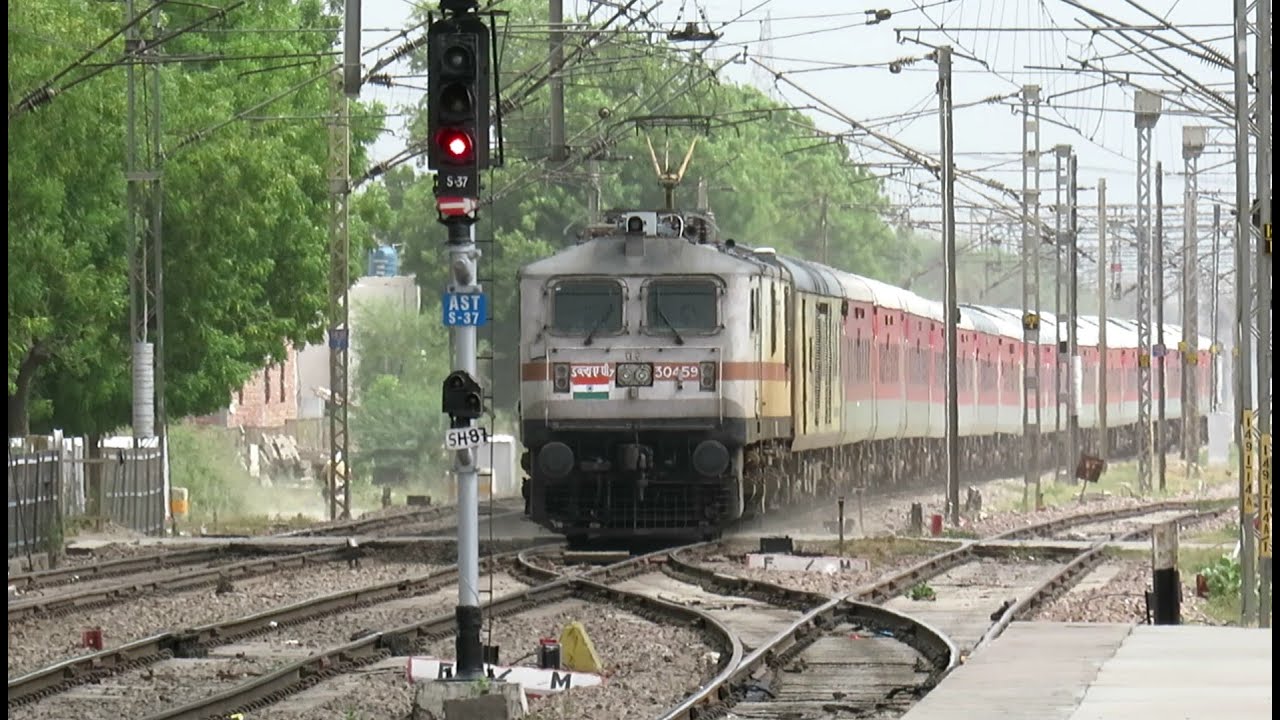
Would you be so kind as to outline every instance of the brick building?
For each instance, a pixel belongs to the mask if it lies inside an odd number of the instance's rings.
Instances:
[[[239,427],[252,428],[283,428],[288,422],[297,420],[299,407],[298,384],[298,351],[290,347],[283,362],[274,364],[256,372],[232,397],[229,405],[225,410],[196,419],[199,423],[231,428]]]

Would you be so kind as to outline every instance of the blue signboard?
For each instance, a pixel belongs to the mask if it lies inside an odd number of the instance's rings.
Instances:
[[[445,326],[484,326],[487,322],[487,297],[482,293],[444,293],[442,301],[443,322]]]

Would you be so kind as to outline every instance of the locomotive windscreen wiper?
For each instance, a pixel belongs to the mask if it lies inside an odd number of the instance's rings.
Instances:
[[[677,345],[683,345],[684,341],[661,307],[659,302],[654,302],[654,308],[659,317],[672,331]]]
[[[609,318],[612,313],[612,306],[608,304],[604,313],[592,326],[584,340],[583,345],[588,347],[592,344],[594,335],[603,325],[605,321]]]

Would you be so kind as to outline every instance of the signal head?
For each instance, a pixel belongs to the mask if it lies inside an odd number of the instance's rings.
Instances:
[[[460,165],[468,163],[474,156],[474,141],[470,134],[460,128],[443,128],[436,134],[435,143],[440,155],[441,159],[450,163]]]

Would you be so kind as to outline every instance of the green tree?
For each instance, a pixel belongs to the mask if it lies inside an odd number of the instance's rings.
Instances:
[[[355,307],[353,344],[359,360],[354,372],[355,403],[351,410],[354,477],[369,478],[378,470],[413,478],[427,476],[430,470],[443,470],[443,434],[448,425],[440,409],[441,368],[448,368],[449,348],[448,336],[440,321],[438,303],[421,314],[381,300]]]
[[[321,338],[327,286],[328,131],[325,125],[339,21],[321,0],[300,0],[288,3],[248,3],[162,45],[161,54],[182,60],[161,64],[162,89],[167,401],[171,417],[214,411],[263,362],[282,358],[287,345]],[[54,96],[48,104],[9,121],[9,434],[26,433],[29,419],[75,432],[98,432],[127,422],[129,401],[127,242],[124,236],[124,71],[122,65]],[[123,22],[120,6],[84,0],[32,0],[12,6],[9,21],[10,106],[72,63],[89,41],[110,36]],[[356,173],[365,166],[364,149],[381,127],[379,108],[354,105],[351,162]],[[207,6],[166,4],[158,28],[142,22],[143,37],[187,27],[211,15]],[[117,38],[93,63],[121,55],[123,41]],[[247,120],[227,121],[273,97]],[[294,28],[297,32],[247,32],[259,28]],[[354,257],[368,240],[356,234]]]

